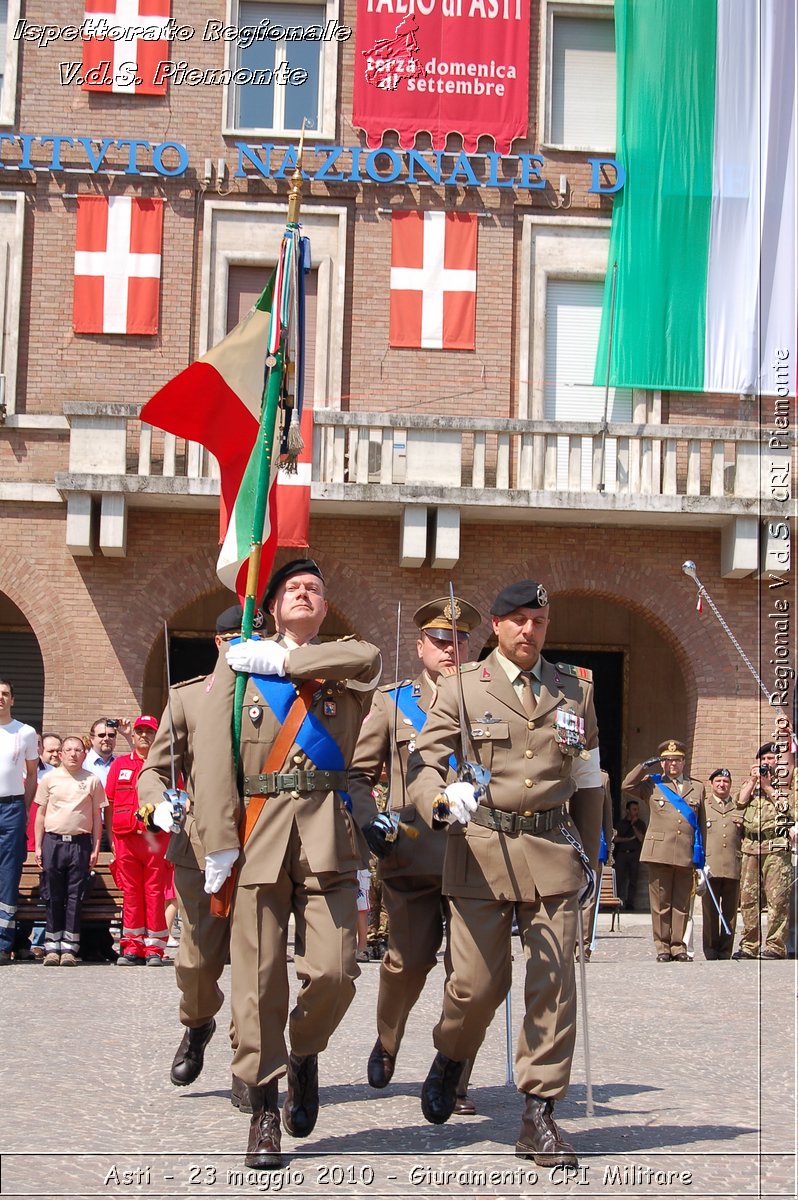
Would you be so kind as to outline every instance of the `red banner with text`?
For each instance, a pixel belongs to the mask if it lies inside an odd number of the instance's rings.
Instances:
[[[358,0],[357,9],[353,124],[366,132],[369,147],[378,146],[386,130],[396,130],[403,147],[411,146],[417,133],[429,131],[434,149],[443,149],[448,133],[460,133],[466,154],[475,152],[479,136],[491,135],[498,153],[509,154],[512,140],[526,136],[528,128],[530,29],[530,0]]]

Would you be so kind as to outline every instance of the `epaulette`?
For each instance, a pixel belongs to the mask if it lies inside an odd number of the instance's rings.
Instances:
[[[562,673],[566,673],[588,682],[592,682],[593,677],[592,671],[588,668],[567,663],[557,662],[556,669]]]
[[[207,673],[190,679],[180,681],[171,685],[173,689],[177,689],[201,682],[208,678]]]
[[[467,662],[460,665],[460,673],[463,674],[471,672],[482,666],[482,662]]]
[[[397,688],[409,685],[413,682],[410,678],[407,678],[391,683],[381,685],[376,689],[385,694],[387,694]]]

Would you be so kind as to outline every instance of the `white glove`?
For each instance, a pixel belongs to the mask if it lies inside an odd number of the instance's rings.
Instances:
[[[168,801],[164,800],[157,805],[153,813],[152,819],[152,823],[165,832],[172,832],[174,820],[172,804]]]
[[[204,889],[207,894],[214,894],[218,892],[230,874],[235,863],[240,853],[238,849],[229,849],[205,854],[205,882]]]
[[[696,895],[700,897],[704,895],[707,890],[707,881],[711,876],[711,871],[707,865],[705,868],[696,870]]]
[[[443,819],[449,824],[456,821],[465,826],[479,805],[472,785],[463,781],[459,781],[448,785],[444,790],[444,796],[448,804],[448,812]]]
[[[262,675],[276,675],[281,677],[285,675],[285,661],[288,653],[287,649],[270,640],[247,640],[230,646],[226,652],[226,660],[233,671],[244,673]]]
[[[579,894],[579,905],[582,910],[588,910],[596,894],[597,878],[596,872],[590,869],[590,878],[585,880],[585,884]]]

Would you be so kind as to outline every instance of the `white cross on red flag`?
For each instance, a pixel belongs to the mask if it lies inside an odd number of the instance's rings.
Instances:
[[[171,42],[158,34],[165,34],[170,18],[171,0],[84,0],[84,17],[90,28],[113,30],[112,36],[94,36],[83,39],[83,90],[123,94],[166,95],[167,83],[158,64],[169,61]]]
[[[159,198],[80,196],[78,204],[74,274],[73,328],[76,333],[135,334],[154,334],[158,332],[163,216],[163,200]]]
[[[477,216],[471,213],[430,212],[408,211],[393,213],[390,296],[390,345],[395,347],[454,350],[475,350],[477,243]]]

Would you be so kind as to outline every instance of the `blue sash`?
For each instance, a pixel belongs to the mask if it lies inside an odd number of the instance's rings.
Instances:
[[[411,723],[416,733],[420,732],[426,722],[427,714],[420,706],[417,698],[413,696],[413,684],[406,684],[389,690],[387,694],[390,696],[400,711]],[[451,768],[456,772],[458,764],[456,757],[451,754],[449,761]]]
[[[683,798],[665,783],[661,775],[653,774],[649,777],[694,830],[693,854],[693,865],[699,869],[703,869],[705,862],[705,853],[697,816]]]
[[[601,864],[607,864],[609,856],[607,843],[603,827],[600,829],[600,843],[598,861]]]
[[[295,737],[295,741],[311,762],[320,770],[343,771],[347,766],[342,752],[330,731],[310,710]],[[265,701],[282,726],[297,696],[297,688],[290,679],[277,676],[266,676],[252,675],[251,678]],[[352,809],[351,797],[345,792],[339,792],[348,810]]]

